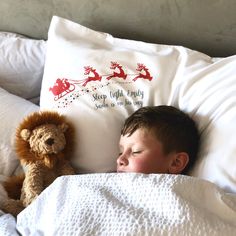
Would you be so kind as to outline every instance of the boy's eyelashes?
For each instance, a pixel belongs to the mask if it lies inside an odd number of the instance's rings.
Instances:
[[[139,150],[137,151],[131,151],[132,156],[133,155],[139,154],[143,151]],[[120,156],[124,153],[122,152],[120,152],[119,155]]]
[[[141,151],[133,151],[132,154],[137,154],[141,153]]]

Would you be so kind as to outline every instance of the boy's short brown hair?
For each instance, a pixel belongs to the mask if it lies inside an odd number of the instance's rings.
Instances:
[[[174,151],[177,152],[186,152],[189,156],[189,161],[187,165],[182,173],[185,174],[192,168],[197,158],[198,150],[199,149],[200,137],[198,129],[193,119],[188,115],[182,111],[172,106],[163,105],[159,106],[148,106],[140,108],[127,118],[121,131],[121,135],[132,135],[137,129],[142,128],[146,129],[152,132],[161,143],[162,143],[163,147],[164,154],[168,154]]]

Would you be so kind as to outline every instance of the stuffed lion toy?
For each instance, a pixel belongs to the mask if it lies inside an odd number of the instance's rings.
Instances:
[[[13,176],[3,183],[3,185],[9,197],[1,204],[0,209],[15,216],[31,203],[36,197],[58,177],[64,175],[70,175],[76,173],[70,163],[70,158],[73,146],[74,132],[73,126],[67,121],[65,117],[56,112],[48,111],[40,111],[32,114],[25,118],[16,130],[15,142],[16,152],[22,166],[25,171],[24,176]]]

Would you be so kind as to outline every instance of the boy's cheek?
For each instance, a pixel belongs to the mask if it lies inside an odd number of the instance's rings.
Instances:
[[[146,172],[147,166],[145,162],[141,161],[134,161],[133,163],[129,163],[129,164],[128,168],[134,172],[142,173]]]

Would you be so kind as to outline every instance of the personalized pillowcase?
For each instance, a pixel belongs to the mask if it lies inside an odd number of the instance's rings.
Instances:
[[[48,34],[48,39],[46,59],[42,88],[40,105],[42,109],[55,109],[67,115],[73,122],[76,127],[76,138],[77,146],[74,157],[77,167],[80,172],[104,172],[116,170],[116,159],[119,153],[118,146],[120,135],[120,131],[125,118],[142,106],[165,104],[170,103],[169,99],[172,92],[171,84],[178,68],[178,62],[180,54],[179,48],[149,44],[142,42],[133,41],[115,38],[108,34],[97,32],[65,19],[57,17],[53,17]],[[187,54],[188,54],[188,49],[181,49]],[[197,56],[203,57],[205,56],[197,53]]]
[[[79,173],[106,172],[116,171],[116,161],[119,151],[118,145],[120,136],[120,131],[125,119],[136,110],[143,106],[164,104],[173,105],[189,113],[198,124],[204,140],[208,140],[210,145],[203,145],[197,166],[193,172],[193,175],[212,180],[210,175],[206,175],[206,171],[203,166],[207,164],[209,152],[218,140],[212,137],[218,119],[215,114],[222,103],[222,98],[228,98],[229,90],[236,88],[232,84],[235,80],[235,57],[216,60],[202,53],[179,46],[158,45],[137,41],[116,38],[108,34],[95,31],[60,17],[54,16],[51,23],[48,36],[46,60],[41,93],[40,104],[41,109],[53,109],[67,115],[74,124],[76,129],[76,140],[77,146],[73,157],[73,161]],[[222,173],[217,175],[215,182],[221,177]],[[226,184],[225,179],[229,182],[226,176],[221,186]],[[218,156],[221,150],[215,150]]]

